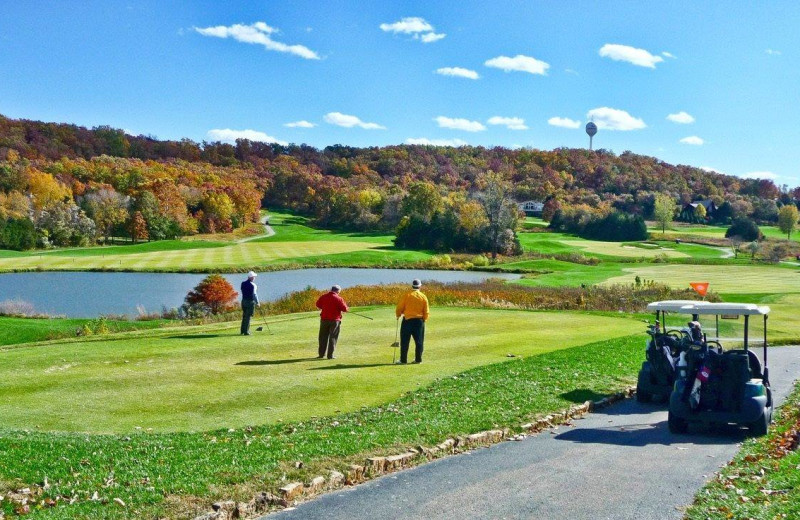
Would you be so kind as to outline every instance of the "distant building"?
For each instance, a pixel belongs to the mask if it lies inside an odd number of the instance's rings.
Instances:
[[[544,203],[536,201],[527,201],[518,203],[518,208],[522,211],[524,211],[527,216],[541,216],[543,209]]]
[[[709,199],[694,201],[683,206],[680,215],[680,219],[690,222],[694,220],[696,206],[702,205],[706,212],[706,216],[708,219],[712,219],[715,212],[716,212],[717,208],[713,200]]]

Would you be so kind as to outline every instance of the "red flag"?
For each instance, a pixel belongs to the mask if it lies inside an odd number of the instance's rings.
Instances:
[[[709,282],[690,282],[691,288],[695,290],[700,296],[704,297],[706,294],[709,286]]]

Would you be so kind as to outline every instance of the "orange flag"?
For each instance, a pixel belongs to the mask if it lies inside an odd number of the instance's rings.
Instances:
[[[695,290],[700,296],[704,297],[706,294],[709,286],[709,282],[690,282],[691,288]]]

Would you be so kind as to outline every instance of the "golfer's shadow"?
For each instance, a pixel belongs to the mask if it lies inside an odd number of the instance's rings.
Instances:
[[[317,357],[311,357],[309,358],[293,358],[289,359],[267,360],[259,360],[243,361],[234,364],[240,366],[259,366],[278,365],[295,363],[307,361],[317,360]]]
[[[324,366],[317,367],[308,369],[311,370],[333,370],[352,369],[365,368],[387,366],[393,365],[393,363],[374,363],[370,364],[340,364]]]

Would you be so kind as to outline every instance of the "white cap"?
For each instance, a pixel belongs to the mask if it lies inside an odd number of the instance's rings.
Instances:
[[[248,274],[248,278],[255,278],[257,275],[258,274],[253,271],[249,271]]]

